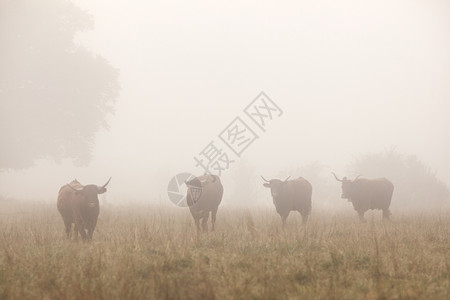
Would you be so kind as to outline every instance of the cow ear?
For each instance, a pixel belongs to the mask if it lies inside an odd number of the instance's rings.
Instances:
[[[270,183],[264,183],[263,186],[269,188],[270,188]]]
[[[97,193],[100,194],[102,194],[106,192],[108,190],[104,187],[97,187],[98,191]]]

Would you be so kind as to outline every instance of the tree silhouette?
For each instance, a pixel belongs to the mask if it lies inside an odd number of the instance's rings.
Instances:
[[[112,113],[114,104],[119,92],[118,73],[103,57],[91,53],[74,42],[75,33],[92,29],[93,21],[89,14],[67,1],[61,0],[17,0],[0,2],[0,170],[29,168],[37,158],[51,158],[58,161],[64,158],[72,158],[78,164],[87,164],[90,158],[96,132],[101,128],[107,128],[105,118],[108,113]]]

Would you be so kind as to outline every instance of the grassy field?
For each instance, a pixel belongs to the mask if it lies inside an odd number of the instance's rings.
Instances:
[[[450,212],[394,214],[392,222],[382,223],[380,213],[368,216],[367,224],[361,224],[350,207],[348,213],[336,213],[314,212],[307,226],[302,226],[300,215],[292,214],[285,229],[280,229],[281,221],[273,208],[251,208],[223,207],[219,209],[216,232],[197,236],[189,210],[172,206],[156,205],[142,205],[103,207],[92,243],[85,243],[65,240],[62,222],[54,204],[16,204],[9,202],[0,202],[0,299],[407,299],[450,299]]]

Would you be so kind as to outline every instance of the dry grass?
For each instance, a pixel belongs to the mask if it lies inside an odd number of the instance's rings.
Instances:
[[[302,226],[300,215],[291,215],[285,230],[280,229],[281,221],[273,209],[247,209],[228,207],[219,208],[216,232],[197,237],[189,210],[161,205],[102,208],[94,240],[90,243],[67,241],[64,237],[63,223],[53,204],[32,205],[14,204],[9,207],[0,201],[0,299],[300,299],[450,299],[450,212],[424,214],[394,215],[393,222],[383,223],[379,214],[369,218],[367,224],[360,224],[355,213],[341,214],[313,213],[307,226]]]

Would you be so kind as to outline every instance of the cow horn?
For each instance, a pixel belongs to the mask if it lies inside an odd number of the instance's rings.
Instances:
[[[104,188],[109,184],[109,183],[112,177],[110,177],[108,181],[101,187]]]
[[[78,189],[73,187],[69,184],[65,184],[73,190],[78,192],[83,190],[84,188],[83,187]]]
[[[355,181],[361,176],[363,175],[359,175],[352,181]]]
[[[270,181],[266,179],[261,175],[260,175],[263,180],[267,182],[271,182]]]
[[[331,172],[334,176],[337,181],[343,182],[343,180],[339,179],[334,172]]]
[[[284,182],[288,182],[286,181],[292,176],[288,176],[284,181]]]

